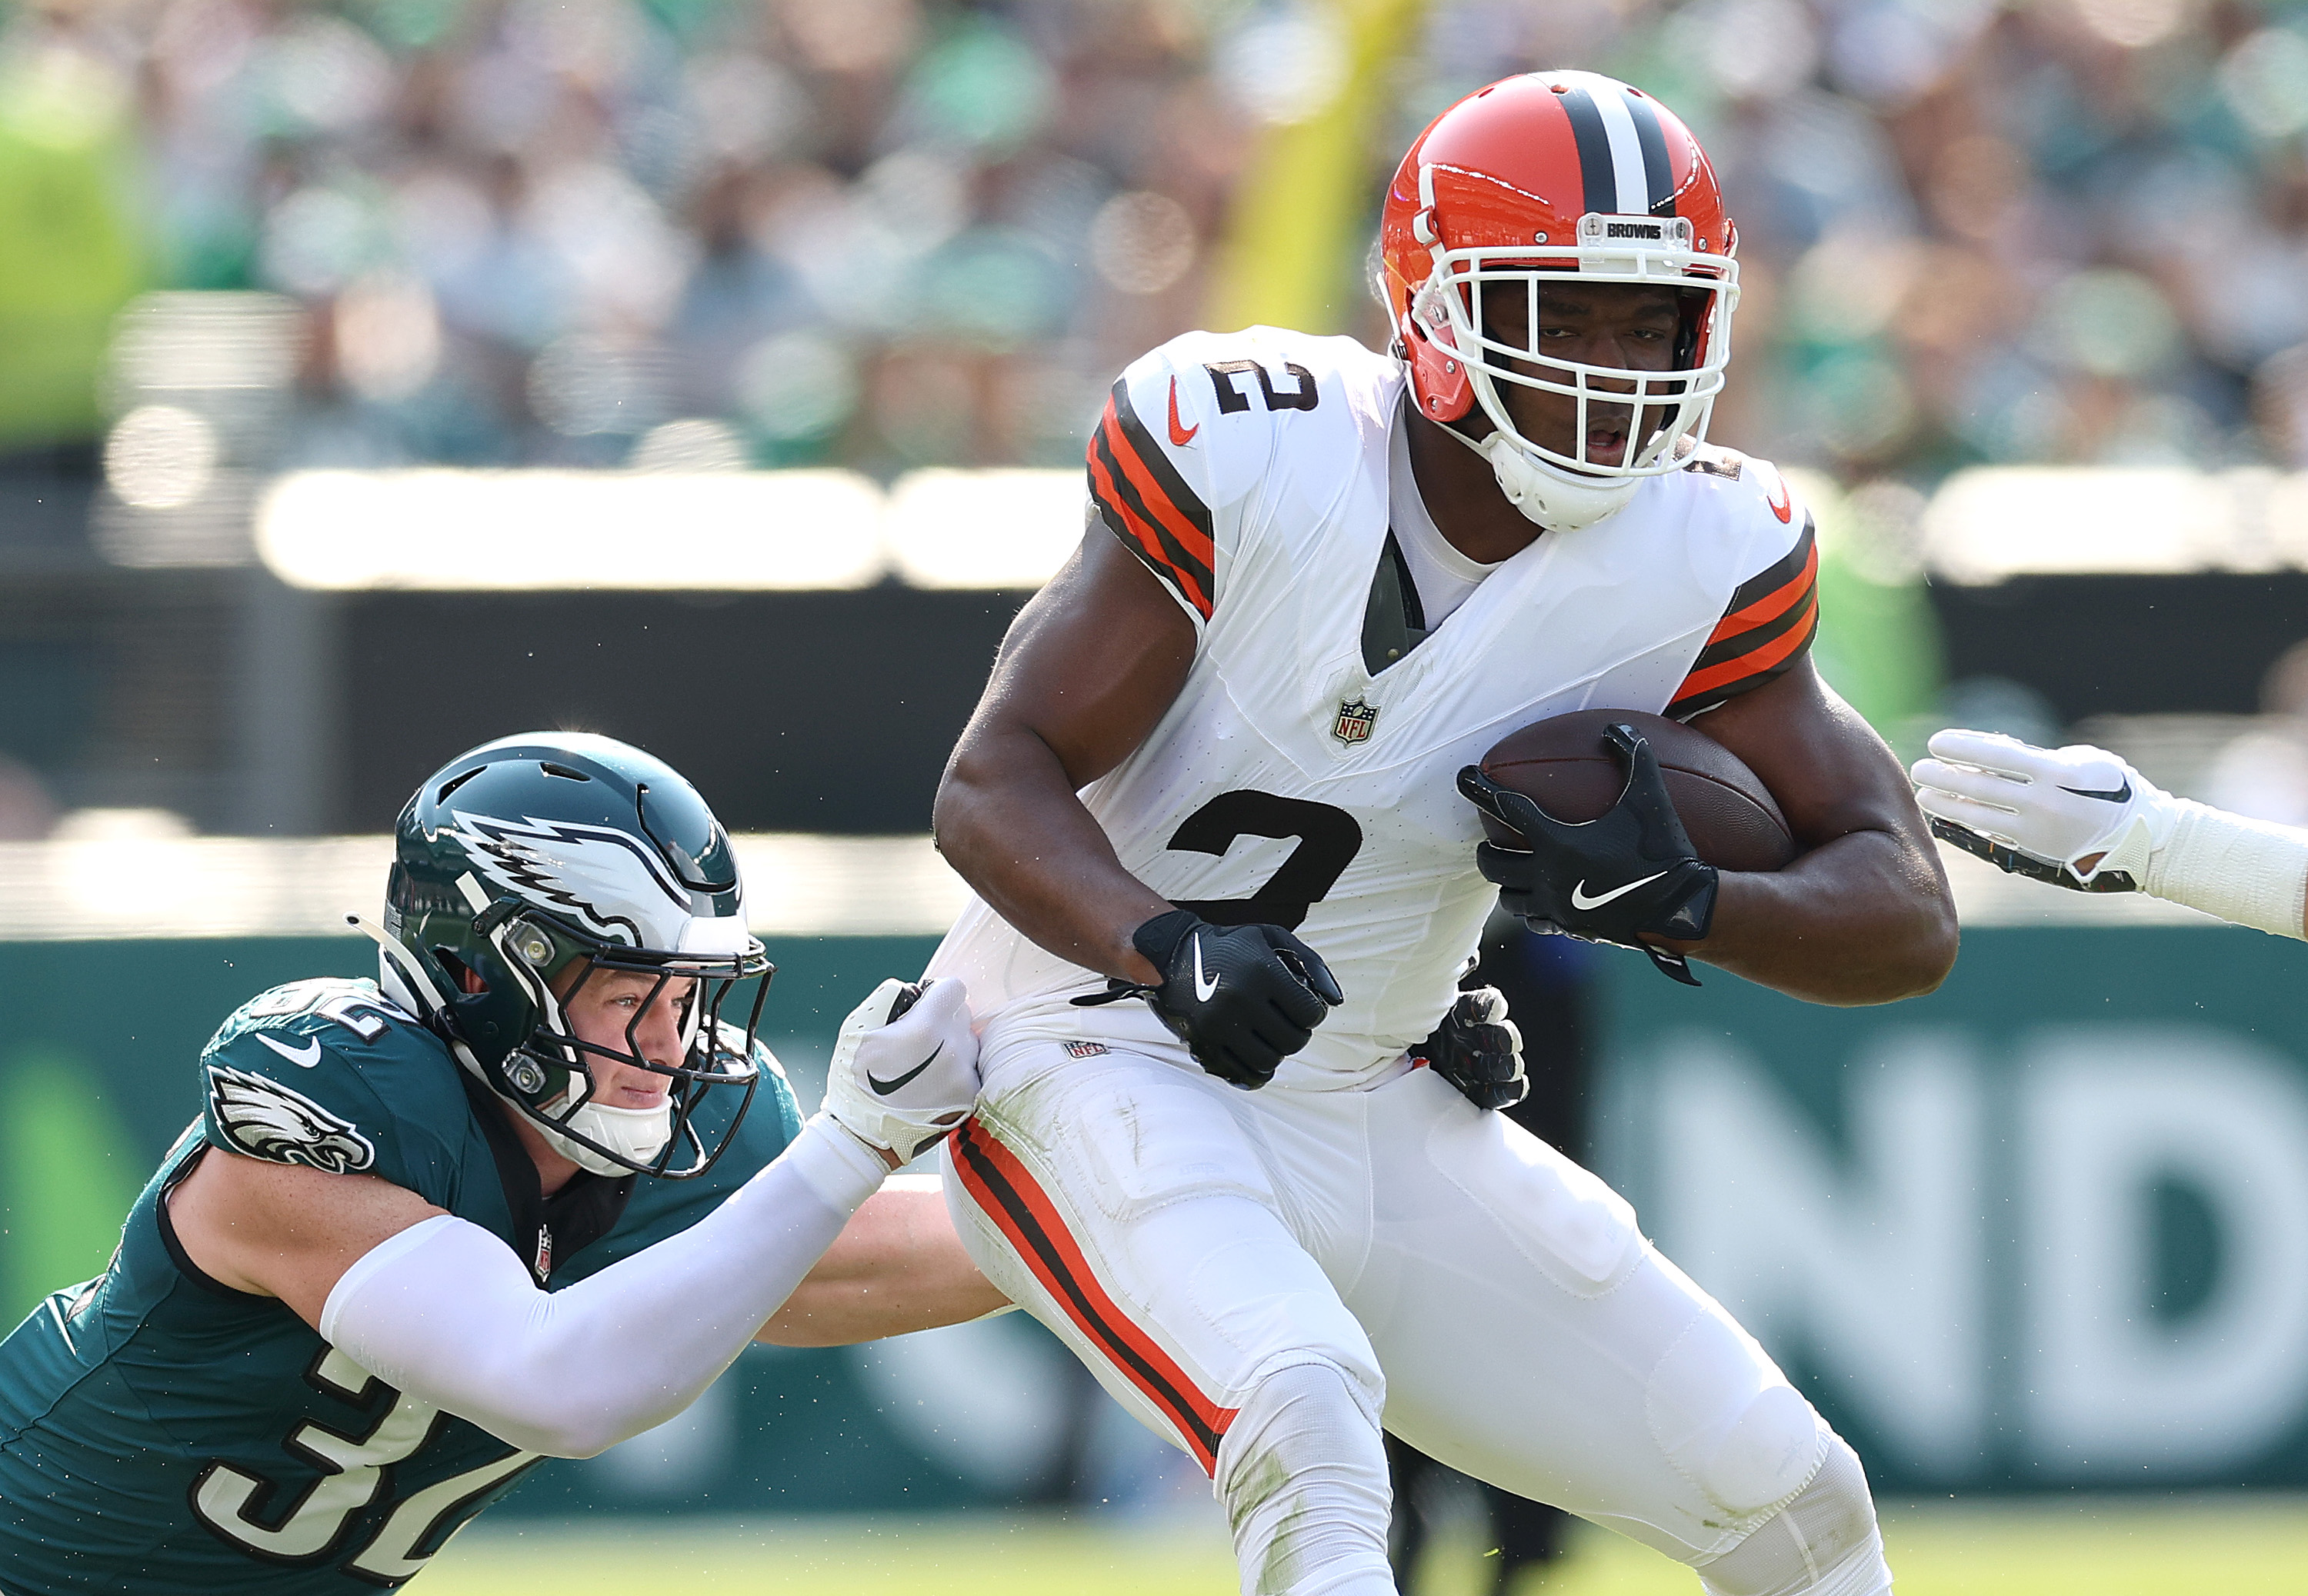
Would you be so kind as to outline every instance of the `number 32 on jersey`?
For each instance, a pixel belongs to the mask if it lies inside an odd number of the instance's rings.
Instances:
[[[193,1508],[206,1527],[228,1543],[264,1562],[317,1566],[342,1555],[349,1534],[366,1510],[387,1496],[392,1466],[412,1459],[434,1436],[444,1418],[436,1409],[390,1387],[331,1348],[306,1375],[314,1386],[357,1408],[382,1411],[366,1430],[349,1435],[309,1419],[295,1427],[282,1442],[286,1451],[322,1472],[299,1496],[277,1504],[280,1485],[222,1462],[210,1463],[192,1489]],[[391,1513],[343,1566],[343,1571],[387,1587],[416,1575],[461,1523],[461,1511],[539,1458],[538,1454],[518,1451],[424,1488],[392,1504]]]

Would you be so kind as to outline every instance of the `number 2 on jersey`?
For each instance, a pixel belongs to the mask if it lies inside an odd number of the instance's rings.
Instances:
[[[1249,790],[1220,794],[1182,822],[1167,845],[1171,850],[1192,851],[1221,857],[1242,836],[1298,839],[1299,845],[1249,898],[1177,902],[1178,905],[1217,925],[1271,924],[1296,931],[1315,903],[1322,901],[1358,853],[1364,839],[1360,826],[1348,812],[1330,805]]]
[[[1217,401],[1223,415],[1248,410],[1250,398],[1235,386],[1234,379],[1239,375],[1254,374],[1268,412],[1288,410],[1311,411],[1317,408],[1321,398],[1315,377],[1305,365],[1285,362],[1285,372],[1297,383],[1295,390],[1279,390],[1268,370],[1256,360],[1235,360],[1206,364],[1204,368],[1213,382]]]

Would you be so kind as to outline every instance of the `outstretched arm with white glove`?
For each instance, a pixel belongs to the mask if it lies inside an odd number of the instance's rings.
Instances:
[[[2140,891],[2274,934],[2308,940],[2308,833],[2238,816],[2165,793],[2115,755],[2084,744],[2045,751],[1999,734],[1948,728],[1931,738],[1929,757],[1912,768],[1919,802],[1936,836],[2005,870],[2078,891]]]
[[[684,1411],[764,1326],[882,1183],[902,1149],[917,1151],[964,1119],[977,1094],[976,1047],[960,983],[944,981],[917,989],[886,982],[844,1025],[823,1110],[783,1154],[698,1223],[561,1291],[541,1291],[505,1243],[479,1225],[438,1212],[370,1248],[337,1278],[316,1320],[322,1335],[385,1382],[530,1451],[587,1457]],[[1001,1305],[989,1288],[941,1320],[973,1317]]]

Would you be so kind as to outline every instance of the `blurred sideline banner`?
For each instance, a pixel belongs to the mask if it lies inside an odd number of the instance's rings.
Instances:
[[[1668,1253],[1730,1306],[1858,1446],[1886,1492],[2308,1484],[2308,1051],[2292,999],[2308,949],[2249,931],[2176,924],[1975,926],[1942,992],[1884,1009],[1814,1008],[1709,971],[1703,991],[1666,991],[1641,960],[1606,958],[1607,1065],[1598,1106],[1598,1161]],[[927,1508],[1042,1496],[1103,1455],[1115,1497],[1162,1467],[1035,1326],[1016,1315],[864,1350],[751,1351],[693,1412],[586,1464],[554,1463],[518,1493],[506,1513]],[[195,1054],[222,1016],[258,991],[294,977],[369,973],[367,944],[349,938],[245,938],[0,943],[0,1000],[13,1021],[0,1065],[12,1111],[0,1124],[0,1276],[12,1311],[101,1266],[131,1197],[196,1108]],[[918,936],[780,937],[764,1028],[812,1103],[839,1017],[882,974],[917,970],[934,940]]]
[[[1711,971],[1705,993],[1665,992],[1645,969],[1615,971],[1607,1033],[1613,1065],[1599,1133],[1603,1163],[1665,1250],[1736,1314],[1860,1449],[1875,1480],[1895,1490],[2308,1483],[2308,1034],[2297,1001],[2308,954],[2298,943],[2226,926],[1968,929],[1958,969],[1936,995],[1884,1008],[1839,1010],[1804,1005]]]

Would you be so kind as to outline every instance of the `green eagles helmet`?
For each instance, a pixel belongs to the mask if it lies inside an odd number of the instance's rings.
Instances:
[[[738,868],[726,832],[689,783],[659,759],[616,740],[586,734],[534,733],[497,739],[449,762],[423,784],[399,817],[381,946],[383,989],[441,1032],[463,1066],[538,1127],[555,1150],[598,1174],[635,1171],[680,1180],[703,1174],[727,1146],[757,1083],[753,1042],[771,965],[745,922]],[[623,1051],[579,1039],[566,1012],[583,985],[606,971],[639,973],[655,982],[627,1023]],[[671,1078],[666,1103],[648,1110],[594,1104],[590,1057],[607,1058]],[[684,1051],[678,1065],[645,1060],[637,1034],[652,1006],[677,1004]],[[746,1094],[714,1146],[705,1147],[690,1121],[706,1090],[735,1087]],[[738,983],[761,977],[742,1025],[721,1020],[720,1007]]]

